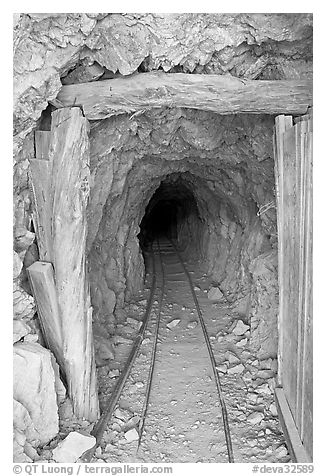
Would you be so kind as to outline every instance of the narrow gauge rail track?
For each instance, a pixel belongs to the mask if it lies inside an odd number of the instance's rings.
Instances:
[[[159,288],[158,306],[154,337],[144,401],[141,414],[139,428],[138,452],[141,445],[148,409],[156,360],[156,353],[160,327],[162,303],[165,291],[165,275],[160,242],[157,240],[157,252],[155,256],[153,245],[151,248],[152,278],[150,294],[141,325],[126,363],[109,399],[107,407],[95,425],[91,433],[96,439],[96,444],[82,455],[81,461],[85,462],[89,462],[94,455],[97,447],[100,446],[103,435],[109,423],[137,356],[149,322],[157,288]],[[210,342],[206,327],[193,284],[191,276],[179,252],[173,242],[169,240],[170,244],[169,248],[165,248],[165,251],[173,249],[179,260],[189,284],[204,337],[208,352],[214,376],[219,401],[221,408],[224,431],[229,463],[234,463],[234,459],[227,412],[216,362]],[[157,281],[157,265],[155,259],[157,255],[160,268],[161,283],[158,287]]]

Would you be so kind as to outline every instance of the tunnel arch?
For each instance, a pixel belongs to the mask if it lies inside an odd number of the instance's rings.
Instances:
[[[91,156],[90,167],[93,181],[88,208],[88,254],[91,294],[95,318],[99,315],[115,323],[114,311],[120,308],[143,287],[145,272],[143,256],[139,240],[142,230],[142,223],[151,199],[163,183],[170,198],[179,202],[180,189],[185,196],[189,193],[193,198],[197,211],[185,220],[179,219],[176,239],[178,247],[185,253],[200,260],[203,267],[214,283],[218,284],[231,299],[249,293],[251,284],[250,262],[261,253],[272,249],[276,242],[276,209],[270,208],[263,216],[257,217],[258,208],[274,199],[274,172],[272,138],[273,117],[269,116],[232,115],[223,117],[216,114],[199,111],[163,108],[158,110],[149,111],[131,120],[126,116],[113,117],[94,124],[90,132]],[[113,296],[108,306],[108,296]]]

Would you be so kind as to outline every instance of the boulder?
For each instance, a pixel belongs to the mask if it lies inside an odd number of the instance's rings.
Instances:
[[[258,412],[253,412],[255,413],[250,414],[248,418],[247,417],[247,422],[253,425],[259,424],[264,418],[264,415],[262,413]]]
[[[228,374],[238,374],[243,372],[244,370],[244,366],[241,364],[234,366],[228,369]]]
[[[99,365],[106,363],[110,360],[114,359],[115,354],[114,353],[114,346],[111,339],[109,334],[106,329],[105,326],[99,323],[93,323],[93,330],[94,344],[95,352],[96,364]]]
[[[129,430],[124,435],[127,441],[130,442],[137,441],[139,439],[139,435],[136,429],[134,428],[133,428]]]
[[[22,269],[23,265],[23,264],[17,252],[15,251],[13,251],[13,279],[16,279],[19,275]]]
[[[105,337],[96,335],[98,336],[94,336],[94,342],[95,354],[96,364],[99,365],[106,363],[107,363],[108,360],[113,360],[115,355],[113,346],[109,339]]]
[[[171,321],[167,324],[167,326],[170,330],[177,326],[180,322],[180,319],[175,319]]]
[[[25,291],[18,283],[14,282],[13,291],[13,301],[14,319],[24,319],[28,320],[32,318],[36,311],[35,303],[34,298]]]
[[[244,335],[247,330],[249,330],[249,326],[245,324],[244,323],[242,320],[238,320],[235,327],[234,327],[232,331],[235,335],[239,336]]]
[[[278,290],[277,267],[277,250],[272,251],[264,253],[253,260],[249,267],[253,280],[251,292],[252,302],[250,317],[251,328],[250,345],[260,359],[277,358],[278,335],[277,326],[278,304]]]
[[[58,432],[58,415],[57,398],[55,388],[55,375],[51,360],[51,352],[36,343],[21,342],[14,344],[13,397],[26,408],[34,427],[38,439],[41,444],[47,444]]]
[[[208,295],[208,299],[214,302],[223,299],[223,294],[218,287],[213,287],[209,290]]]
[[[77,432],[71,432],[64,440],[60,442],[56,448],[52,452],[54,461],[61,463],[73,463],[77,461],[82,455],[86,451],[91,448],[96,444],[96,439],[92,436],[85,433]]]
[[[108,288],[108,289],[105,296],[106,307],[107,311],[109,314],[113,313],[116,303],[116,296],[113,290],[112,290]]]
[[[13,344],[17,342],[28,334],[29,334],[31,330],[29,326],[22,321],[20,320],[14,320],[13,323]]]
[[[38,434],[35,429],[32,421],[28,412],[24,406],[19,402],[17,400],[13,400],[13,460],[15,463],[28,462],[34,461],[26,453],[26,445],[37,447],[39,443]]]

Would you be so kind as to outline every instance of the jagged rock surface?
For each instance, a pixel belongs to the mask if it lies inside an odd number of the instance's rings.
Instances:
[[[91,130],[91,171],[93,183],[88,210],[89,235],[88,244],[92,289],[96,291],[94,310],[96,315],[102,307],[96,304],[105,301],[107,287],[115,292],[118,307],[122,306],[124,300],[141,288],[144,270],[138,242],[139,226],[145,212],[146,205],[162,180],[165,181],[166,193],[170,198],[186,199],[190,207],[187,220],[181,220],[178,235],[179,244],[182,249],[203,258],[207,264],[207,270],[222,290],[232,295],[250,290],[251,278],[248,267],[252,259],[276,245],[276,219],[275,206],[257,218],[256,211],[268,202],[274,203],[274,180],[272,138],[272,117],[234,116],[225,117],[198,111],[168,109],[148,112],[134,118],[118,117],[99,122]],[[103,305],[101,313],[108,313]]]
[[[57,400],[55,386],[55,375],[51,361],[51,352],[36,343],[31,343],[23,342],[14,344],[14,371],[13,375],[14,387],[13,395],[15,400],[25,407],[33,424],[38,439],[41,444],[44,444],[51,440],[58,432],[58,413]]]
[[[277,251],[272,251],[266,253],[253,261],[249,268],[253,277],[252,298],[252,307],[250,319],[251,323],[251,333],[250,344],[256,351],[258,357],[262,359],[273,358],[277,357],[278,327],[277,329],[278,306],[278,292],[277,269]]]
[[[25,135],[33,129],[48,101],[55,98],[61,86],[60,77],[83,64],[98,64],[110,71],[125,75],[134,73],[139,67],[141,71],[159,70],[200,73],[231,74],[238,77],[271,79],[311,77],[312,25],[312,14],[153,14],[149,13],[135,14],[77,14],[21,14],[16,17],[14,29],[14,64],[15,84],[14,88],[16,145],[19,150]]]

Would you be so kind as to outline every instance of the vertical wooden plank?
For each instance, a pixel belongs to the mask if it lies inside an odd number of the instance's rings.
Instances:
[[[284,397],[305,450],[309,455],[309,459],[312,460],[313,422],[312,415],[313,409],[312,328],[312,131],[312,118],[305,116],[296,121],[296,125],[285,130],[284,119],[276,118],[274,143],[275,157],[275,172],[277,189],[279,256],[280,309],[279,320],[279,382],[283,387]]]
[[[51,164],[48,160],[31,159],[29,174],[33,197],[33,208],[32,215],[39,251],[40,261],[52,262],[52,246],[51,223],[51,205],[50,192],[51,170]]]
[[[62,322],[65,368],[69,390],[69,394],[72,399],[74,411],[77,417],[83,417],[93,422],[98,416],[99,412],[96,383],[96,374],[91,323],[92,317],[86,271],[85,252],[87,229],[86,210],[89,188],[88,184],[89,172],[89,154],[88,121],[83,117],[80,108],[64,108],[52,112],[52,131],[50,158],[53,162],[51,192],[53,198],[52,213],[52,226],[53,260],[60,313]]]
[[[33,292],[36,301],[39,319],[41,324],[44,337],[48,347],[54,354],[61,368],[64,368],[62,342],[62,337],[61,322],[57,300],[57,296],[54,279],[53,267],[51,263],[37,261],[27,268],[29,278]]]
[[[312,314],[313,310],[312,295],[312,272],[313,260],[312,256],[313,252],[312,246],[313,230],[313,197],[312,150],[312,132],[308,132],[305,137],[306,172],[305,170],[306,180],[306,196],[305,219],[306,224],[305,243],[305,262],[304,285],[304,293],[305,299],[303,311],[304,319],[303,332],[304,336],[303,349],[303,375],[302,396],[303,406],[301,418],[301,430],[302,440],[311,458],[313,457],[313,318]],[[309,129],[313,128],[310,124]]]
[[[308,128],[307,120],[298,122],[295,126],[296,140],[296,159],[297,181],[296,187],[297,197],[296,209],[294,212],[298,220],[297,229],[299,256],[298,286],[297,309],[298,328],[297,371],[297,395],[295,420],[297,423],[299,433],[301,434],[301,416],[303,409],[302,391],[303,383],[303,350],[304,332],[303,325],[304,315],[303,311],[304,301],[304,293],[305,251],[304,247],[306,228],[305,214],[306,198],[306,165],[305,142],[305,135]]]
[[[283,336],[284,306],[283,302],[284,293],[283,289],[284,271],[284,254],[283,250],[284,242],[284,196],[283,189],[284,185],[283,158],[283,150],[284,132],[292,126],[292,116],[288,116],[280,115],[275,118],[274,144],[275,185],[277,208],[278,247],[278,270],[279,292],[279,306],[278,327],[279,341],[278,345],[279,349],[278,354],[278,380],[280,385],[282,385],[283,352]]]
[[[36,159],[47,160],[49,160],[49,153],[51,137],[51,132],[49,131],[35,131],[34,133],[35,149],[35,153]]]
[[[283,364],[282,375],[283,387],[291,410],[294,418],[296,413],[297,370],[298,328],[297,307],[298,285],[299,262],[298,257],[299,253],[298,246],[297,221],[296,215],[297,195],[296,185],[297,181],[296,166],[296,140],[295,129],[292,127],[284,132],[284,150],[283,171],[284,175],[283,182],[284,230],[283,257],[284,262],[283,277],[283,291],[284,295],[283,302]]]

